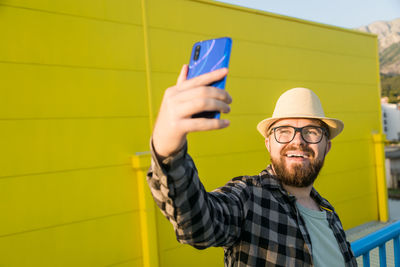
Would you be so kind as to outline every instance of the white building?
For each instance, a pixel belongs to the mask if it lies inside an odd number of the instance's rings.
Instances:
[[[382,109],[382,113],[383,129],[386,136],[386,139],[392,141],[399,141],[400,139],[400,112],[399,108],[397,104],[393,104],[387,103],[387,99],[383,98],[381,102]]]
[[[390,188],[400,188],[400,147],[396,146],[388,146],[386,147],[385,148],[385,158],[386,177],[387,187]]]

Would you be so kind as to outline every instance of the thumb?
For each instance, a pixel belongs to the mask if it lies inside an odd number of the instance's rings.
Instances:
[[[188,70],[188,65],[186,64],[185,63],[182,67],[180,74],[177,80],[177,85],[178,85],[183,82],[186,81]]]

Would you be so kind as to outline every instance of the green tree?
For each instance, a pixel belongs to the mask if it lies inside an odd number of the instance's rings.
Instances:
[[[381,81],[382,97],[388,97],[390,103],[399,103],[400,101],[400,75],[389,75],[381,74]]]

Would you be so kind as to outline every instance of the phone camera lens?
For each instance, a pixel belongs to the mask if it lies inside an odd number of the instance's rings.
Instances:
[[[194,56],[194,60],[198,60],[200,52],[200,50],[201,46],[199,45],[198,44],[195,48]]]

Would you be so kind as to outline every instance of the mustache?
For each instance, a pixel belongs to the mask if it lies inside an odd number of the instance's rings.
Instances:
[[[284,156],[288,151],[292,151],[295,150],[304,152],[310,154],[312,156],[316,155],[315,154],[313,150],[306,145],[302,145],[302,143],[300,146],[292,145],[289,146],[283,149],[282,148],[281,155]]]

